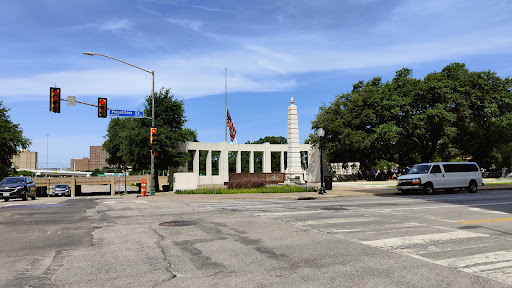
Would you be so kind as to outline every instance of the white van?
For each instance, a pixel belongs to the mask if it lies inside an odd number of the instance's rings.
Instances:
[[[483,186],[482,175],[476,162],[436,162],[434,163],[428,163],[418,164],[412,167],[408,173],[397,178],[397,189],[401,192],[416,190],[424,191],[425,194],[430,194],[436,189],[454,190],[455,188],[466,189],[471,193],[477,193],[477,186]]]

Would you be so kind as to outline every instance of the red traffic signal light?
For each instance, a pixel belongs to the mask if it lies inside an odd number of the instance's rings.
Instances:
[[[60,113],[60,104],[61,94],[61,90],[60,88],[50,87],[50,111],[56,113]]]
[[[150,130],[150,143],[153,145],[157,144],[157,127],[151,127]]]
[[[107,116],[107,109],[108,111],[107,104],[107,98],[98,98],[98,117],[101,118],[106,118]]]

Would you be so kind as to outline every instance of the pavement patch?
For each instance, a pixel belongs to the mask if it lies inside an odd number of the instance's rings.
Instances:
[[[176,221],[171,221],[159,223],[159,226],[167,226],[176,227],[191,226],[196,225],[200,222],[196,221],[178,220]]]

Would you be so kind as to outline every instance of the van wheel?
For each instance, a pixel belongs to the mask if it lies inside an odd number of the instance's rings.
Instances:
[[[21,198],[22,198],[23,201],[26,201],[28,198],[28,193],[29,192],[25,191]]]
[[[472,180],[471,180],[467,188],[468,192],[471,193],[476,193],[477,191],[477,185],[476,181]]]
[[[432,183],[426,183],[424,186],[424,194],[432,194],[433,192],[433,187]]]

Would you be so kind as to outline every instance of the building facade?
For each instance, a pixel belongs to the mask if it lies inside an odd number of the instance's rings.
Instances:
[[[70,171],[84,171],[88,170],[90,171],[96,169],[101,169],[105,167],[111,167],[105,162],[109,155],[101,146],[90,146],[90,153],[89,158],[85,157],[81,159],[71,159],[70,164]]]
[[[90,170],[89,167],[89,158],[85,157],[81,159],[71,159],[70,168],[71,171],[85,171]]]
[[[109,156],[107,152],[104,150],[102,146],[90,146],[90,147],[89,170],[100,169],[104,168],[105,167],[110,167],[106,162],[106,160]]]
[[[27,149],[22,149],[19,154],[14,156],[11,160],[17,168],[19,170],[36,170],[37,168],[37,152],[32,152]]]

